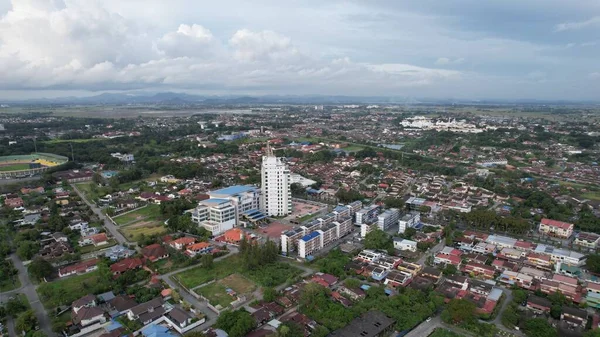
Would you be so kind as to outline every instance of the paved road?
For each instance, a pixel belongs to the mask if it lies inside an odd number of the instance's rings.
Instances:
[[[197,268],[199,265],[195,265],[184,268],[165,274],[157,276],[162,280],[168,284],[173,289],[177,289],[182,298],[187,302],[206,315],[206,322],[195,329],[197,331],[201,331],[206,329],[215,324],[218,317],[216,313],[209,309],[206,301],[198,299],[191,294],[184,288],[170,278],[172,276],[190,269]],[[234,246],[229,246],[230,251],[228,254],[215,259],[215,262],[219,261],[239,252],[238,248]]]
[[[125,244],[132,245],[130,244],[136,245],[136,243],[132,243],[128,242],[126,238],[119,232],[117,228],[106,216],[99,207],[87,200],[84,194],[79,190],[75,184],[72,184],[73,189],[79,196],[92,210],[104,223],[105,228],[107,229],[119,244]]]
[[[416,263],[424,266],[426,261],[427,257],[433,255],[438,252],[442,250],[445,246],[445,241],[442,237],[442,240],[435,246],[429,250],[418,259]]]
[[[17,336],[16,332],[15,331],[14,319],[12,317],[8,317],[7,320],[7,326],[8,336]]]
[[[432,318],[430,322],[424,322],[419,325],[409,332],[405,337],[423,337],[428,336],[437,328],[442,327],[442,322],[440,316],[437,316]]]
[[[16,293],[23,293],[26,297],[38,320],[40,329],[48,336],[55,336],[51,329],[51,322],[49,316],[38,297],[35,285],[33,285],[28,275],[27,270],[20,259],[13,253],[10,257],[15,267],[18,271],[18,275],[22,286],[18,289],[1,294],[1,302],[6,301],[10,297]]]

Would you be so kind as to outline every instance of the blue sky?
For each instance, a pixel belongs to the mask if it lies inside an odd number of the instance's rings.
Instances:
[[[258,0],[252,1],[132,0],[0,0],[0,94],[0,98],[21,98],[95,94],[101,92],[140,92],[175,91],[212,94],[320,94],[478,99],[544,99],[599,100],[600,82],[600,1],[520,0],[489,1],[473,0],[366,1]]]

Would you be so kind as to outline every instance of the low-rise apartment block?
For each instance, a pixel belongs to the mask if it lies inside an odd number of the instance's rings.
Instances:
[[[543,218],[540,223],[539,228],[539,232],[548,235],[563,238],[569,238],[573,233],[574,225],[569,223],[564,222],[545,218]]]

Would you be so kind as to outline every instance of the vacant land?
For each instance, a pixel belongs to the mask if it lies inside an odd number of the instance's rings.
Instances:
[[[249,294],[256,289],[256,285],[239,274],[232,274],[218,281],[202,287],[196,290],[196,292],[207,298],[213,306],[220,305],[224,307],[228,306],[231,302],[236,298],[228,294],[227,289],[231,289],[239,295],[245,294]]]
[[[27,163],[22,163],[20,164],[14,164],[10,165],[0,166],[0,171],[4,171],[8,172],[9,171],[13,171],[28,170],[29,168],[29,164]]]
[[[186,271],[173,276],[178,280],[187,288],[194,288],[205,283],[216,279],[220,279],[235,273],[239,273],[261,286],[277,286],[296,276],[302,274],[301,270],[287,263],[278,262],[262,266],[253,270],[246,270],[243,266],[240,256],[232,256],[214,264],[212,268],[208,269],[201,266]]]
[[[349,146],[347,147],[341,149],[348,152],[357,152],[363,150],[364,148],[363,146],[353,145],[351,146]]]
[[[98,279],[98,272],[95,271],[90,273],[66,278],[58,280],[48,283],[44,283],[37,288],[38,293],[40,296],[43,303],[46,308],[53,308],[62,304],[70,303],[83,296],[89,293]]]
[[[82,254],[84,254],[96,251],[105,249],[113,246],[117,244],[116,240],[112,239],[110,239],[107,244],[99,246],[89,245],[81,247],[82,246],[79,247],[78,252]]]
[[[210,281],[228,276],[234,273],[239,269],[241,269],[241,259],[237,256],[232,256],[214,263],[213,267],[209,269],[202,266],[197,267],[175,275],[175,278],[179,280],[186,288],[193,288]]]
[[[119,229],[126,238],[134,241],[138,241],[141,235],[148,236],[165,233],[166,229],[162,222],[156,221],[141,221],[134,224],[122,227]]]
[[[159,218],[160,214],[160,206],[155,204],[151,204],[137,210],[121,215],[113,217],[114,222],[119,225],[123,225],[148,218],[148,219],[155,220]]]

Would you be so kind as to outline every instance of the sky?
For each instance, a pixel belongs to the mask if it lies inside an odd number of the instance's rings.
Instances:
[[[104,92],[140,93],[169,91],[217,95],[269,95],[273,94],[375,96],[480,99],[600,100],[600,1],[596,0],[409,0],[346,0],[223,0],[217,1],[185,0],[0,0],[0,99],[93,95]]]

